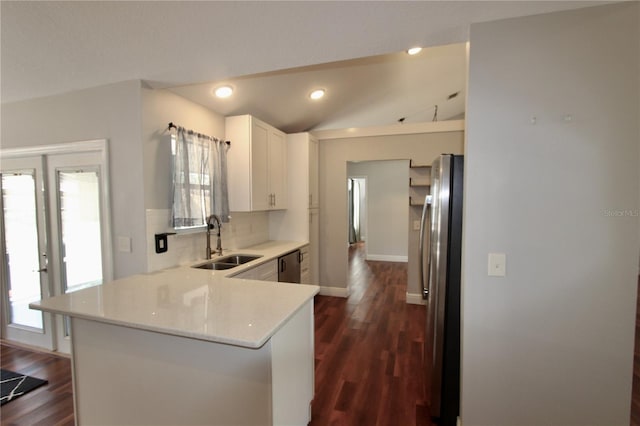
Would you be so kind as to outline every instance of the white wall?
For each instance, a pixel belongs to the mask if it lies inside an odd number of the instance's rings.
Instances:
[[[401,160],[412,159],[415,163],[430,164],[440,153],[463,153],[463,131],[439,132],[440,126],[446,126],[446,121],[433,124],[434,132],[380,136],[368,136],[349,138],[328,138],[319,132],[319,179],[321,204],[320,209],[320,282],[323,287],[334,287],[332,294],[347,295],[348,249],[348,215],[346,178],[348,161]],[[413,231],[409,236],[408,292],[420,294],[418,278],[418,231]],[[410,208],[410,221],[419,217],[420,211]]]
[[[615,5],[473,25],[471,29],[466,155],[463,276],[462,425],[629,425],[639,244],[638,232],[639,132],[639,9],[637,3]],[[506,277],[487,277],[487,253],[507,253]]]
[[[367,177],[367,207],[368,217],[367,226],[368,234],[365,246],[367,259],[372,260],[406,262],[408,253],[408,232],[409,164],[408,160],[349,162],[347,171],[348,177]]]
[[[64,94],[12,103],[2,104],[1,113],[2,124],[0,144],[2,148],[12,148],[53,144],[95,139],[107,139],[109,148],[111,185],[112,229],[114,245],[114,279],[145,271],[146,251],[144,209],[144,196],[140,131],[141,106],[139,81],[128,81]],[[117,250],[117,236],[132,238],[132,253],[124,253]]]
[[[146,209],[161,209],[170,208],[171,202],[171,162],[170,135],[167,129],[169,122],[215,137],[224,138],[225,132],[224,117],[202,106],[166,90],[155,90],[147,88],[142,88],[142,142],[144,166],[145,205]]]

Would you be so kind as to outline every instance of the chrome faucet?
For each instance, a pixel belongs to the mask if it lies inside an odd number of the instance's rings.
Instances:
[[[211,233],[211,229],[217,226],[217,238],[215,254],[222,255],[221,234],[221,222],[219,216],[214,214],[207,217],[206,224],[207,222],[207,238],[206,255],[206,259],[211,259],[212,252],[211,247],[210,239]]]

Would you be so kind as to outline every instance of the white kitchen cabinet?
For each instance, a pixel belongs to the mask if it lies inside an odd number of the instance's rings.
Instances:
[[[286,135],[272,126],[250,115],[228,117],[225,120],[225,138],[231,141],[231,147],[228,152],[228,175],[229,205],[231,211],[257,211],[287,209],[287,160]]]
[[[286,211],[271,212],[269,219],[270,239],[275,240],[309,241],[309,257],[310,264],[309,269],[311,283],[318,283],[317,271],[319,247],[319,209],[320,203],[318,185],[318,141],[307,132],[287,135],[287,158],[288,193],[291,194]]]
[[[309,245],[307,245],[300,248],[300,254],[301,258],[300,267],[301,276],[300,283],[305,284],[311,284],[310,256]]]
[[[309,172],[309,208],[319,208],[319,178],[318,173],[319,149],[318,140],[311,136],[309,136],[308,140],[309,152],[308,156]]]
[[[319,240],[320,236],[319,215],[319,209],[309,209],[309,258],[310,284],[318,285],[319,281]]]
[[[233,278],[252,279],[252,280],[269,281],[278,282],[278,264],[276,259],[272,260],[244,271],[236,275],[233,275]]]

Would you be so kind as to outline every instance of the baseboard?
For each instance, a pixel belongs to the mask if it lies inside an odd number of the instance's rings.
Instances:
[[[426,301],[424,300],[420,294],[415,294],[406,292],[406,303],[409,304],[425,305]]]
[[[384,255],[368,254],[366,256],[366,260],[371,261],[376,261],[397,262],[408,262],[408,257],[406,256]]]
[[[324,286],[320,286],[320,289],[319,294],[325,296],[341,297],[346,298],[349,296],[349,292],[347,288],[331,287]]]
[[[66,353],[55,351],[40,347],[4,339],[0,339],[0,344],[16,348],[21,349],[27,350],[33,352],[37,352],[68,359],[70,359],[71,355]]]

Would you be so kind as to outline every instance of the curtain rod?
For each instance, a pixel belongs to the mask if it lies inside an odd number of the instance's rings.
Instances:
[[[213,140],[217,142],[221,140],[218,139],[210,136],[195,132],[195,131],[183,128],[183,127],[175,125],[173,122],[169,122],[168,126],[168,130],[170,130],[174,127],[176,129],[181,128],[189,132],[197,135],[203,137]],[[232,142],[228,140],[224,142],[230,146]]]

